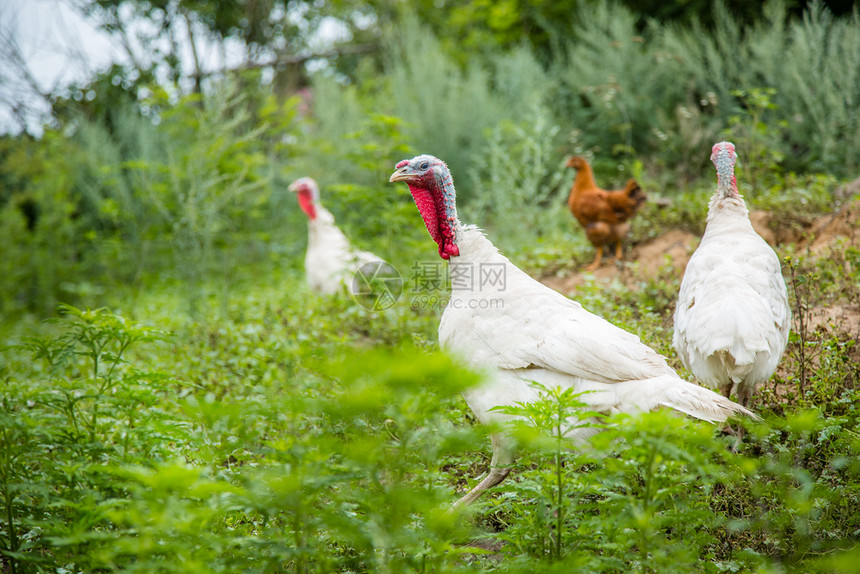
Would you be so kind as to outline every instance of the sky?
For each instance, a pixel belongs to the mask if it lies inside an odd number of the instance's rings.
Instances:
[[[4,0],[3,4],[12,8],[12,17],[17,16],[17,34],[26,58],[39,82],[46,88],[51,88],[59,83],[64,84],[71,80],[81,80],[96,70],[109,66],[111,61],[122,59],[122,53],[114,48],[109,37],[97,29],[61,0]]]
[[[90,77],[95,71],[105,68],[113,61],[122,61],[123,55],[112,43],[108,35],[98,30],[75,11],[64,0],[0,0],[0,39],[15,41],[35,81],[43,92],[50,92],[61,86]],[[13,118],[10,102],[21,101],[34,108],[35,113],[44,112],[46,106],[13,71],[15,67],[4,49],[0,54],[0,77],[2,81],[0,88],[0,132],[17,131],[21,128]],[[37,124],[31,128],[38,128],[38,119],[32,118]]]
[[[127,54],[115,39],[82,16],[72,5],[73,0],[0,0],[0,133],[20,131],[20,124],[12,113],[11,103],[24,102],[33,109],[28,120],[28,131],[38,136],[41,132],[41,124],[48,110],[47,105],[15,71],[7,51],[2,48],[8,38],[13,40],[41,92],[54,93],[71,83],[88,81],[96,72],[108,68],[110,64],[127,62]],[[242,47],[237,43],[225,42],[226,51],[210,49],[205,34],[197,34],[202,69],[209,71],[222,69],[240,63],[244,55]],[[191,64],[190,43],[184,38],[178,38],[183,63]],[[146,58],[144,49],[133,45],[137,59]],[[141,21],[138,26],[147,26],[146,22]]]
[[[0,133],[18,133],[22,128],[13,111],[13,106],[26,108],[27,132],[39,136],[42,132],[42,124],[49,111],[48,105],[21,76],[8,49],[11,44],[18,47],[20,55],[41,93],[57,93],[72,83],[84,83],[112,63],[123,63],[127,61],[127,54],[117,41],[85,18],[73,7],[75,0],[0,0]],[[228,40],[215,45],[201,30],[194,30],[202,69],[209,72],[236,67],[244,61],[245,49],[238,41]],[[324,20],[310,43],[310,49],[323,51],[334,43],[345,39],[346,28],[332,20]],[[178,37],[180,61],[188,67],[192,61],[190,43],[186,37]],[[136,59],[146,61],[147,51],[139,46],[132,46]],[[132,26],[146,27],[149,23],[142,20]],[[292,15],[299,23],[303,17],[299,12]],[[190,76],[193,70],[187,69],[186,74]],[[133,23],[134,18],[123,18]]]

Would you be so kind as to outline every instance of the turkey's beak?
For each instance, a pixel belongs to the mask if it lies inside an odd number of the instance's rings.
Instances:
[[[288,191],[293,192],[297,192],[298,190],[297,182],[292,182],[288,187]]]
[[[390,177],[389,182],[394,182],[403,181],[408,182],[414,179],[416,175],[407,164],[394,172]]]

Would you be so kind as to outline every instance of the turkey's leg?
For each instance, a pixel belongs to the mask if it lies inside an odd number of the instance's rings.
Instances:
[[[737,392],[739,401],[743,407],[748,408],[755,389],[749,385],[740,385]],[[745,430],[743,427],[739,426],[736,432],[739,442],[745,435]]]
[[[490,471],[488,475],[464,496],[454,503],[454,508],[470,504],[478,498],[487,490],[500,483],[510,474],[511,470],[510,465],[513,460],[513,450],[504,444],[504,439],[501,435],[493,434],[492,438],[493,454],[490,467]]]
[[[733,436],[737,439],[731,450],[737,453],[745,433],[744,429],[740,425],[736,430],[727,421],[722,429],[722,433]],[[746,408],[752,395],[752,391],[743,385],[737,385],[738,402]],[[730,380],[725,386],[720,389],[721,393],[727,398],[730,398],[731,391],[735,382]]]

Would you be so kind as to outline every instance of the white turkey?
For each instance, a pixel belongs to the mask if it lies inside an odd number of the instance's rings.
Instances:
[[[288,189],[296,193],[299,205],[308,218],[308,243],[305,260],[306,280],[310,287],[321,294],[334,294],[346,286],[351,293],[355,290],[354,274],[363,266],[369,263],[386,265],[382,259],[372,253],[354,249],[342,231],[336,226],[333,215],[320,204],[318,184],[310,177],[302,177],[293,182]]]
[[[791,315],[786,287],[777,253],[753,230],[745,203],[738,191],[734,171],[736,156],[733,144],[722,142],[713,146],[711,158],[717,170],[717,188],[710,201],[706,230],[700,244],[687,264],[675,312],[673,343],[684,365],[703,383],[729,397],[734,389],[741,404],[747,406],[758,385],[768,380],[775,370],[787,344]]]
[[[539,392],[530,384],[533,380],[547,387],[575,388],[576,392],[591,391],[580,398],[594,411],[607,414],[647,411],[666,406],[706,421],[718,422],[738,413],[754,416],[748,410],[709,390],[682,380],[662,357],[634,336],[589,312],[580,305],[528,276],[502,255],[476,226],[462,226],[457,216],[455,189],[447,165],[433,156],[423,155],[398,163],[389,181],[406,183],[442,258],[449,260],[452,292],[438,329],[441,347],[492,373],[485,383],[464,393],[467,403],[481,423],[505,422],[509,417],[490,409],[539,400]],[[455,504],[468,504],[508,475],[514,452],[511,438],[495,433],[490,473]],[[575,443],[594,435],[594,428],[576,428],[573,420],[567,436]]]

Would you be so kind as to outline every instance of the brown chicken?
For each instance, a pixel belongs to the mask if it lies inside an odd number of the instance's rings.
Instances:
[[[647,198],[636,181],[631,178],[623,189],[607,191],[600,188],[595,184],[592,169],[584,158],[575,155],[568,160],[567,166],[577,169],[577,174],[568,201],[569,208],[575,217],[584,228],[587,238],[597,249],[594,261],[584,269],[590,272],[598,268],[601,263],[604,245],[615,244],[615,255],[617,260],[622,260],[622,242],[628,233],[630,226],[628,222]]]

